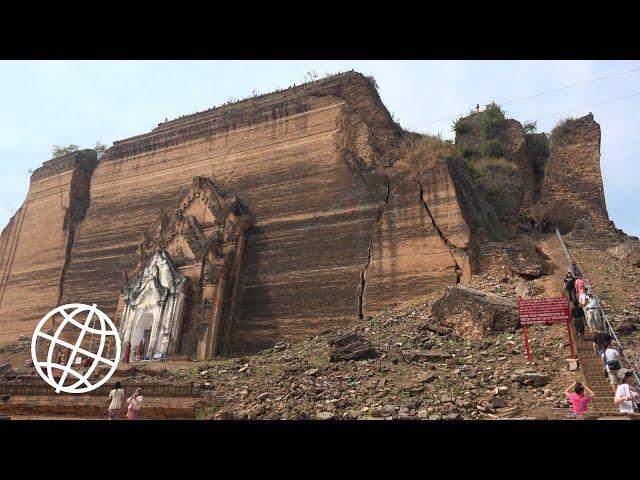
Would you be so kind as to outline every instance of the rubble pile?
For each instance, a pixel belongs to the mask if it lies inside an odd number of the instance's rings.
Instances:
[[[451,329],[439,325],[431,314],[432,299],[394,308],[352,328],[331,330],[298,343],[282,343],[251,357],[211,361],[190,369],[149,371],[144,367],[133,370],[129,382],[146,382],[153,381],[192,382],[200,389],[205,402],[200,419],[424,419],[435,420],[509,418],[526,416],[541,408],[564,408],[568,406],[562,394],[567,380],[563,375],[568,373],[565,359],[568,355],[566,332],[556,326],[541,326],[532,332],[531,345],[538,358],[527,365],[519,333],[506,333],[482,339],[465,339],[454,334]]]
[[[518,314],[517,305],[514,301],[498,295],[460,285],[446,288],[444,296],[433,304],[432,313],[438,321],[451,328],[454,333],[460,336],[474,338],[481,338],[497,332],[514,331],[518,323]]]

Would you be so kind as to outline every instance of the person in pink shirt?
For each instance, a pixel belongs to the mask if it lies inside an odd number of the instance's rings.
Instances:
[[[575,280],[575,287],[578,297],[581,295],[585,288],[586,284],[584,279],[580,277]]]
[[[589,404],[594,396],[593,392],[589,387],[578,382],[575,382],[565,390],[565,394],[572,405],[572,416],[580,417],[587,412]],[[572,388],[574,389],[574,393],[569,393]],[[584,393],[586,388],[587,394]]]
[[[136,420],[140,418],[140,410],[142,405],[143,399],[142,390],[139,388],[137,388],[132,396],[127,399],[128,404],[127,419],[130,420]]]

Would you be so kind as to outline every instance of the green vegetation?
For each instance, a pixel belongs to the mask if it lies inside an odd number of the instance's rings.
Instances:
[[[67,146],[62,146],[54,145],[52,149],[52,154],[54,158],[62,156],[79,150],[79,146],[74,144],[70,144]]]
[[[469,174],[470,174],[471,178],[474,182],[474,183],[478,183],[478,182],[480,178],[480,171],[478,167],[477,161],[472,159],[467,159],[465,163]]]
[[[379,85],[378,85],[376,80],[375,80],[374,76],[370,75],[368,76],[366,76],[366,78],[376,90],[377,92],[379,89]]]
[[[546,133],[529,133],[525,135],[526,143],[527,157],[534,159],[534,169],[535,173],[541,175],[544,171],[545,164],[549,156],[550,138]]]
[[[559,129],[561,133],[565,134],[569,132],[573,123],[577,120],[576,118],[571,116],[567,116],[560,119],[560,120],[556,125],[553,130]]]
[[[103,156],[108,148],[107,146],[99,141],[97,141],[95,145],[94,149],[96,152],[98,160],[99,159]]]
[[[463,158],[467,159],[472,157],[476,155],[476,153],[473,149],[468,147],[464,147],[462,150],[462,154]]]
[[[506,159],[502,158],[485,158],[478,162],[478,168],[479,172],[483,174],[493,171],[499,170],[503,170],[512,172],[516,172],[518,171],[517,167],[513,163]]]
[[[461,117],[454,121],[454,122],[452,126],[452,129],[457,135],[467,133],[471,131],[471,126],[467,118],[465,117]]]
[[[485,110],[481,113],[480,124],[487,140],[495,138],[499,133],[505,119],[504,113],[496,103],[492,102],[486,106]]]
[[[533,121],[534,122],[524,122],[523,126],[525,134],[525,135],[529,135],[537,133],[537,122]]]
[[[482,155],[486,157],[501,157],[505,153],[500,141],[494,138],[489,140],[484,143],[482,150]]]
[[[484,192],[489,203],[493,206],[496,213],[500,219],[508,220],[513,216],[513,212],[519,208],[522,194],[522,186],[520,180],[520,175],[517,166],[508,160],[503,158],[482,158],[475,164],[475,180],[480,189]]]
[[[306,73],[304,78],[305,82],[311,82],[316,80],[319,78],[319,74],[314,70],[311,70]]]

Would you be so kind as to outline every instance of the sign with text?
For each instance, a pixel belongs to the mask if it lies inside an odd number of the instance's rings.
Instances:
[[[555,298],[533,299],[519,299],[518,304],[520,325],[529,325],[543,323],[559,323],[568,321],[570,318],[570,311],[567,298],[563,297],[557,297]]]

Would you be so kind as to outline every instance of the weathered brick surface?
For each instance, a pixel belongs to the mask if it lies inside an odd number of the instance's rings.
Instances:
[[[78,395],[55,395],[29,396],[15,395],[4,401],[0,400],[0,413],[11,416],[32,417],[56,417],[106,419],[108,404],[105,397],[93,397]],[[140,414],[140,420],[194,419],[199,399],[195,398],[179,397],[169,398],[163,397],[157,398],[145,397],[143,403]],[[119,412],[118,418],[126,419],[126,408],[122,408]]]
[[[207,176],[229,193],[235,194],[255,217],[255,225],[247,232],[246,249],[240,280],[241,287],[231,341],[232,354],[240,354],[272,345],[275,341],[301,338],[327,327],[357,319],[356,296],[361,267],[366,263],[370,229],[385,195],[383,177],[366,172],[388,160],[378,153],[394,132],[393,124],[374,91],[361,76],[341,78],[344,85],[322,87],[299,102],[297,112],[275,112],[263,121],[244,121],[253,114],[243,110],[234,128],[217,127],[215,114],[207,113],[169,127],[164,125],[149,135],[119,142],[104,156],[92,178],[91,206],[76,235],[72,262],[66,278],[63,301],[96,302],[114,317],[124,271],[132,268],[136,260],[135,251],[145,229],[156,219],[160,208],[172,208],[197,175]],[[260,99],[253,109],[263,110]],[[189,138],[186,131],[198,133]],[[371,126],[386,121],[384,126]]]
[[[533,161],[527,154],[526,145],[526,138],[522,124],[514,119],[504,119],[492,138],[488,138],[482,126],[482,117],[484,112],[470,114],[465,120],[468,129],[462,133],[456,134],[456,144],[460,151],[470,156],[479,157],[486,157],[485,147],[488,141],[496,142],[501,152],[497,157],[503,157],[512,163],[517,169],[511,183],[518,186],[519,191],[513,191],[514,195],[507,195],[509,202],[508,206],[497,213],[510,229],[515,226],[520,210],[530,208],[536,201],[536,180]]]
[[[74,224],[82,215],[88,195],[90,176],[96,162],[96,153],[92,150],[85,150],[47,161],[33,173],[29,190],[24,203],[5,228],[0,239],[0,339],[3,343],[17,339],[21,334],[30,335],[38,320],[57,304],[60,292],[61,277],[64,270],[70,230],[73,234]]]
[[[551,134],[550,156],[546,167],[542,186],[541,211],[548,217],[552,224],[558,226],[563,233],[571,229],[578,218],[589,219],[602,224],[607,223],[608,219],[600,166],[600,145],[601,133],[599,124],[594,120],[593,115],[589,114],[578,119],[568,121],[562,126],[556,127]]]
[[[131,271],[139,258],[136,252],[145,233],[160,216],[161,209],[174,209],[197,176],[210,178],[221,190],[237,196],[255,220],[248,231],[230,342],[231,355],[251,353],[280,341],[295,340],[375,314],[395,303],[440,290],[481,267],[484,238],[498,239],[516,223],[503,224],[467,171],[463,159],[452,155],[453,145],[439,141],[412,143],[412,134],[398,130],[368,79],[351,72],[316,82],[213,109],[160,124],[153,131],[114,143],[95,168],[95,152],[90,151],[49,161],[33,175],[27,200],[0,235],[0,343],[30,334],[36,321],[57,303],[95,303],[114,319],[126,271]],[[587,117],[571,125],[569,134],[554,132],[552,154],[543,187],[544,207],[560,221],[573,219],[594,203],[597,215],[606,217],[599,166],[599,126]],[[525,193],[513,206],[513,219],[536,199],[536,181],[521,124],[505,119],[498,137]],[[477,150],[486,142],[472,131],[456,140]],[[587,173],[587,184],[565,177],[578,167]],[[573,200],[573,209],[565,209],[568,194]]]

